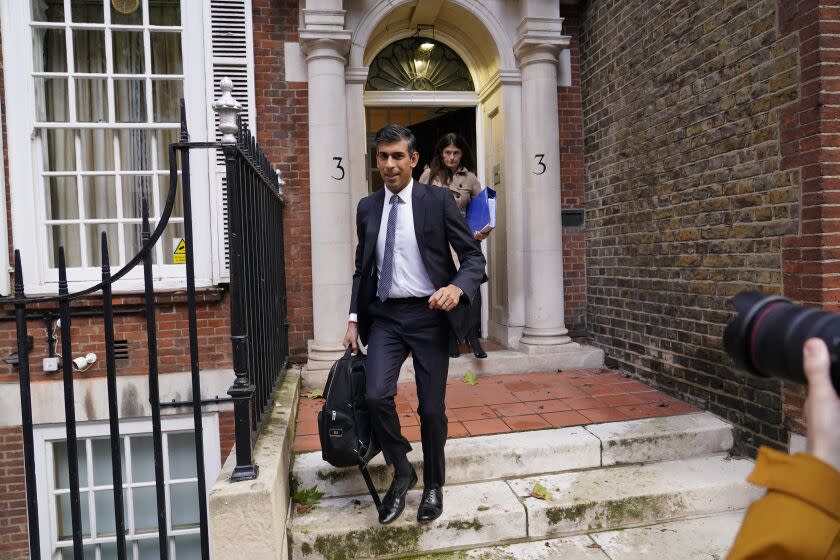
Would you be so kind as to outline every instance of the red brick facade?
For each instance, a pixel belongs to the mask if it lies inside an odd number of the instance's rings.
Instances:
[[[309,194],[308,105],[308,88],[305,82],[286,82],[284,42],[298,42],[299,1],[295,0],[252,0],[253,14],[256,107],[258,116],[257,137],[269,160],[279,165],[285,183],[285,196],[287,203],[284,218],[288,317],[290,325],[289,340],[291,356],[296,360],[305,360],[307,341],[313,337],[311,252]]]
[[[836,148],[840,143],[840,25],[840,6],[833,0],[809,1],[779,0],[779,29],[782,36],[794,35],[798,40],[799,100],[783,108],[780,124],[782,167],[799,172],[801,188],[801,213],[799,234],[785,237],[783,241],[783,295],[796,301],[821,307],[834,312],[840,311],[840,232],[838,228],[840,213],[840,155]],[[783,402],[786,425],[790,430],[804,433],[803,412],[805,392],[802,386],[786,384],[783,391]]]
[[[583,127],[583,118],[581,106],[580,79],[579,16],[577,8],[563,8],[564,32],[570,36],[571,86],[558,88],[559,138],[561,174],[562,206],[564,210],[584,210]],[[586,282],[585,249],[586,236],[584,227],[563,227],[563,254],[565,313],[565,326],[573,338],[586,338]]]
[[[21,430],[18,426],[8,428],[0,428],[0,505],[0,560],[22,560],[29,557],[28,550],[27,512],[23,460],[23,443]]]

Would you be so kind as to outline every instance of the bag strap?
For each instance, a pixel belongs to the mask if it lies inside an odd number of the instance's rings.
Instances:
[[[377,511],[381,511],[381,501],[377,491],[374,485],[368,470],[366,464],[360,464],[359,468],[364,479],[365,483],[372,498],[376,507]]]

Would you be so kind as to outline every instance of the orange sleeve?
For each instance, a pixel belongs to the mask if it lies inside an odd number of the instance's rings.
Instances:
[[[748,510],[729,556],[729,560],[756,559],[768,560],[783,559],[840,559],[840,472],[809,454],[800,453],[792,456],[769,448],[760,448],[753,473],[747,478],[749,482],[767,488],[767,494],[752,504]]]

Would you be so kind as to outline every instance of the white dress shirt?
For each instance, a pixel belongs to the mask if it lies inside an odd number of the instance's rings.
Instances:
[[[393,278],[388,298],[422,297],[429,296],[434,293],[435,289],[429,277],[421,256],[415,234],[412,203],[413,179],[397,195],[402,200],[402,204],[397,204],[397,210],[398,214],[395,234],[394,251]],[[391,198],[393,194],[386,188],[384,203],[376,247],[377,279],[380,273],[383,258],[387,232],[388,217],[391,210]],[[382,294],[377,294],[381,298]]]

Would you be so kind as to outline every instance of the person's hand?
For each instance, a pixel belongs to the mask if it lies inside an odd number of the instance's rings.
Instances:
[[[474,231],[474,238],[480,242],[486,239],[490,235],[488,234],[484,234],[480,231],[476,231],[475,233]]]
[[[812,338],[807,340],[803,349],[803,368],[808,381],[808,395],[805,405],[805,413],[807,428],[807,452],[840,471],[840,400],[832,384],[830,373],[830,356],[824,341],[818,338]]]
[[[450,311],[457,306],[463,293],[461,289],[457,286],[452,284],[451,284],[439,289],[429,297],[429,308],[446,311]]]
[[[347,330],[342,343],[344,348],[352,347],[353,351],[358,351],[359,347],[358,340],[358,328],[357,323],[353,322],[349,322]]]

